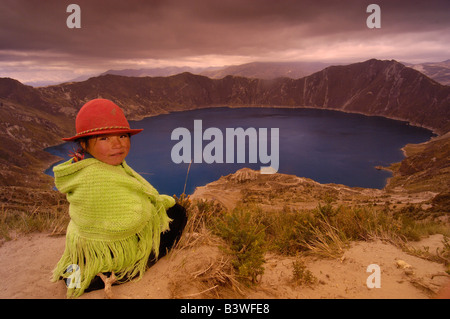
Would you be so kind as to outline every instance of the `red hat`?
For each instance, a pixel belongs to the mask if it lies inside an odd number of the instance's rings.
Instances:
[[[82,106],[76,117],[76,131],[78,133],[74,136],[69,138],[63,138],[64,141],[72,141],[82,137],[97,135],[117,133],[128,133],[131,135],[137,134],[144,129],[130,129],[130,126],[121,108],[111,101],[106,99],[93,99]]]

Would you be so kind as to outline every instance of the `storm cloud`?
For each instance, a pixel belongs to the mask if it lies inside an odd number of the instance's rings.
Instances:
[[[449,10],[450,4],[448,0],[409,1],[349,0],[345,1],[321,0],[274,1],[270,0],[191,0],[137,1],[75,0],[67,1],[55,0],[37,1],[15,0],[1,0],[0,5],[0,76],[10,76],[25,81],[68,78],[87,73],[101,72],[108,69],[154,67],[173,65],[203,67],[236,64],[257,61],[297,61],[354,62],[371,58],[390,59],[411,62],[441,61],[449,58],[450,28]],[[381,29],[369,29],[366,24],[367,15],[366,8],[371,3],[377,3],[381,8]],[[81,29],[69,29],[66,24],[67,14],[66,9],[70,3],[77,3],[81,9]]]

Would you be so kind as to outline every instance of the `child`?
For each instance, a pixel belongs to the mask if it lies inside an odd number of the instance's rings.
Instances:
[[[65,250],[53,273],[52,280],[67,279],[68,297],[78,297],[85,291],[101,288],[105,286],[98,276],[105,278],[105,273],[121,282],[135,278],[141,278],[147,267],[151,265],[178,241],[187,220],[185,210],[182,206],[175,204],[174,198],[160,194],[142,177],[126,164],[125,159],[130,149],[130,137],[142,131],[142,129],[131,129],[120,107],[106,99],[93,99],[81,108],[76,119],[76,135],[62,140],[69,141],[77,141],[81,148],[74,155],[72,159],[54,167],[55,184],[59,191],[65,193],[70,204],[69,211],[71,219],[67,229]]]

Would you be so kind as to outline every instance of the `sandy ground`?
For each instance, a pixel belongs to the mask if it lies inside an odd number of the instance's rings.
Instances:
[[[265,271],[258,285],[253,288],[217,293],[215,287],[220,285],[220,271],[218,265],[223,264],[225,257],[217,245],[208,243],[172,252],[147,271],[142,280],[112,287],[116,298],[211,298],[217,297],[234,298],[303,298],[381,298],[420,299],[433,298],[450,280],[445,274],[443,265],[412,256],[393,246],[379,241],[353,243],[340,259],[336,260],[307,257],[305,264],[317,280],[312,286],[299,286],[293,284],[292,273],[294,257],[284,257],[271,254],[266,255]],[[66,298],[66,289],[64,282],[50,283],[51,272],[64,250],[64,237],[50,237],[46,234],[36,233],[3,243],[0,248],[0,298]],[[377,264],[380,268],[380,288],[368,288],[366,282],[371,273],[366,271],[369,264]],[[435,235],[415,244],[417,248],[429,247],[429,251],[434,251],[437,246],[441,245],[442,235]],[[107,297],[102,289],[84,294],[81,298],[93,299]],[[396,265],[400,259],[412,267],[404,269]],[[215,277],[215,282],[208,279]]]

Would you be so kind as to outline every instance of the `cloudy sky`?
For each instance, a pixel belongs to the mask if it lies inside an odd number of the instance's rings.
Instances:
[[[370,58],[389,59],[414,63],[443,61],[450,58],[450,0],[290,0],[120,0],[0,0],[0,77],[12,77],[23,82],[40,81],[65,81],[84,74],[96,74],[112,69],[182,66],[201,67],[230,65],[258,61],[311,61],[349,63],[366,60]],[[369,29],[366,24],[367,6],[373,2],[381,7],[381,29]],[[72,3],[78,4],[81,9],[81,29],[68,29],[66,22],[68,15],[67,6]]]

